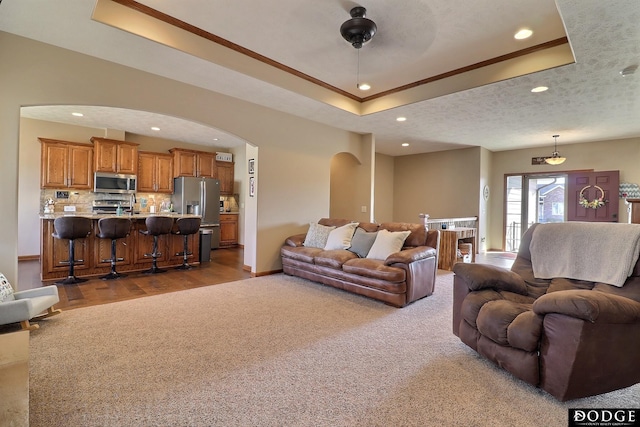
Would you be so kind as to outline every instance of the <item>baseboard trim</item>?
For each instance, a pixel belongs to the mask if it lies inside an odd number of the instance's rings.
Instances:
[[[278,270],[266,271],[265,272],[251,273],[251,277],[258,277],[272,275],[281,273],[284,271],[281,269]]]

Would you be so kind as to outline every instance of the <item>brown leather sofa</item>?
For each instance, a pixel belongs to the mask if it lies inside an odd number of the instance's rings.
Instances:
[[[453,332],[467,345],[516,377],[548,392],[560,401],[564,401],[608,392],[640,383],[640,268],[638,261],[622,287],[588,281],[562,278],[542,279],[534,277],[530,247],[536,224],[524,234],[518,255],[510,270],[488,265],[457,263],[454,268]],[[567,261],[574,262],[582,254],[567,254]],[[594,259],[589,262],[598,263],[600,259]]]
[[[437,269],[437,261],[440,234],[438,230],[426,230],[423,224],[399,223],[387,223],[377,224],[364,222],[357,225],[368,233],[385,229],[392,232],[399,231],[410,231],[401,251],[389,255],[386,260],[362,258],[347,249],[328,250],[303,246],[307,234],[299,234],[287,238],[281,250],[283,269],[285,274],[296,276],[379,300],[396,307],[401,307],[433,293]],[[352,222],[348,220],[324,218],[317,223],[327,226],[339,227]]]

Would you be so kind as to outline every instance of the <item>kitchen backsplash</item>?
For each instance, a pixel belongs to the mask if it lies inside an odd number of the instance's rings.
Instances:
[[[56,194],[57,190],[45,189],[40,191],[40,212],[43,212],[46,201],[50,199],[54,201],[54,213],[63,213],[65,206],[75,206],[76,212],[92,212],[93,200],[116,199],[126,201],[130,200],[128,195],[96,193],[86,190],[81,190],[69,191],[69,199],[56,198]],[[149,212],[151,204],[156,206],[156,212],[160,212],[161,205],[169,206],[171,202],[170,195],[158,193],[137,193],[134,207],[134,211]],[[221,196],[220,200],[226,203],[223,206],[228,207],[228,212],[239,212],[238,200],[240,195],[235,194],[232,196]]]

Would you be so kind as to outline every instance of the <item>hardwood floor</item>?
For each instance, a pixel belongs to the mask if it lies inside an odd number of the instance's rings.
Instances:
[[[226,248],[212,251],[211,262],[199,264],[187,271],[170,269],[165,273],[152,275],[146,275],[142,273],[131,273],[126,277],[115,280],[104,281],[98,278],[92,278],[85,282],[73,285],[58,285],[60,301],[55,307],[65,310],[96,305],[171,292],[223,283],[250,278],[250,273],[243,270],[243,248]],[[21,284],[20,289],[36,288],[53,282],[40,282],[40,261],[20,261],[18,268],[18,272]]]

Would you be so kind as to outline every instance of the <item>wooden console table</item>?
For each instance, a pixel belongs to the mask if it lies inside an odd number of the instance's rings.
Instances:
[[[471,260],[475,263],[476,249],[476,228],[457,227],[453,229],[446,229],[440,230],[441,234],[440,243],[438,265],[438,269],[452,270],[454,265],[457,261],[457,252],[459,243],[471,243],[472,247]]]

